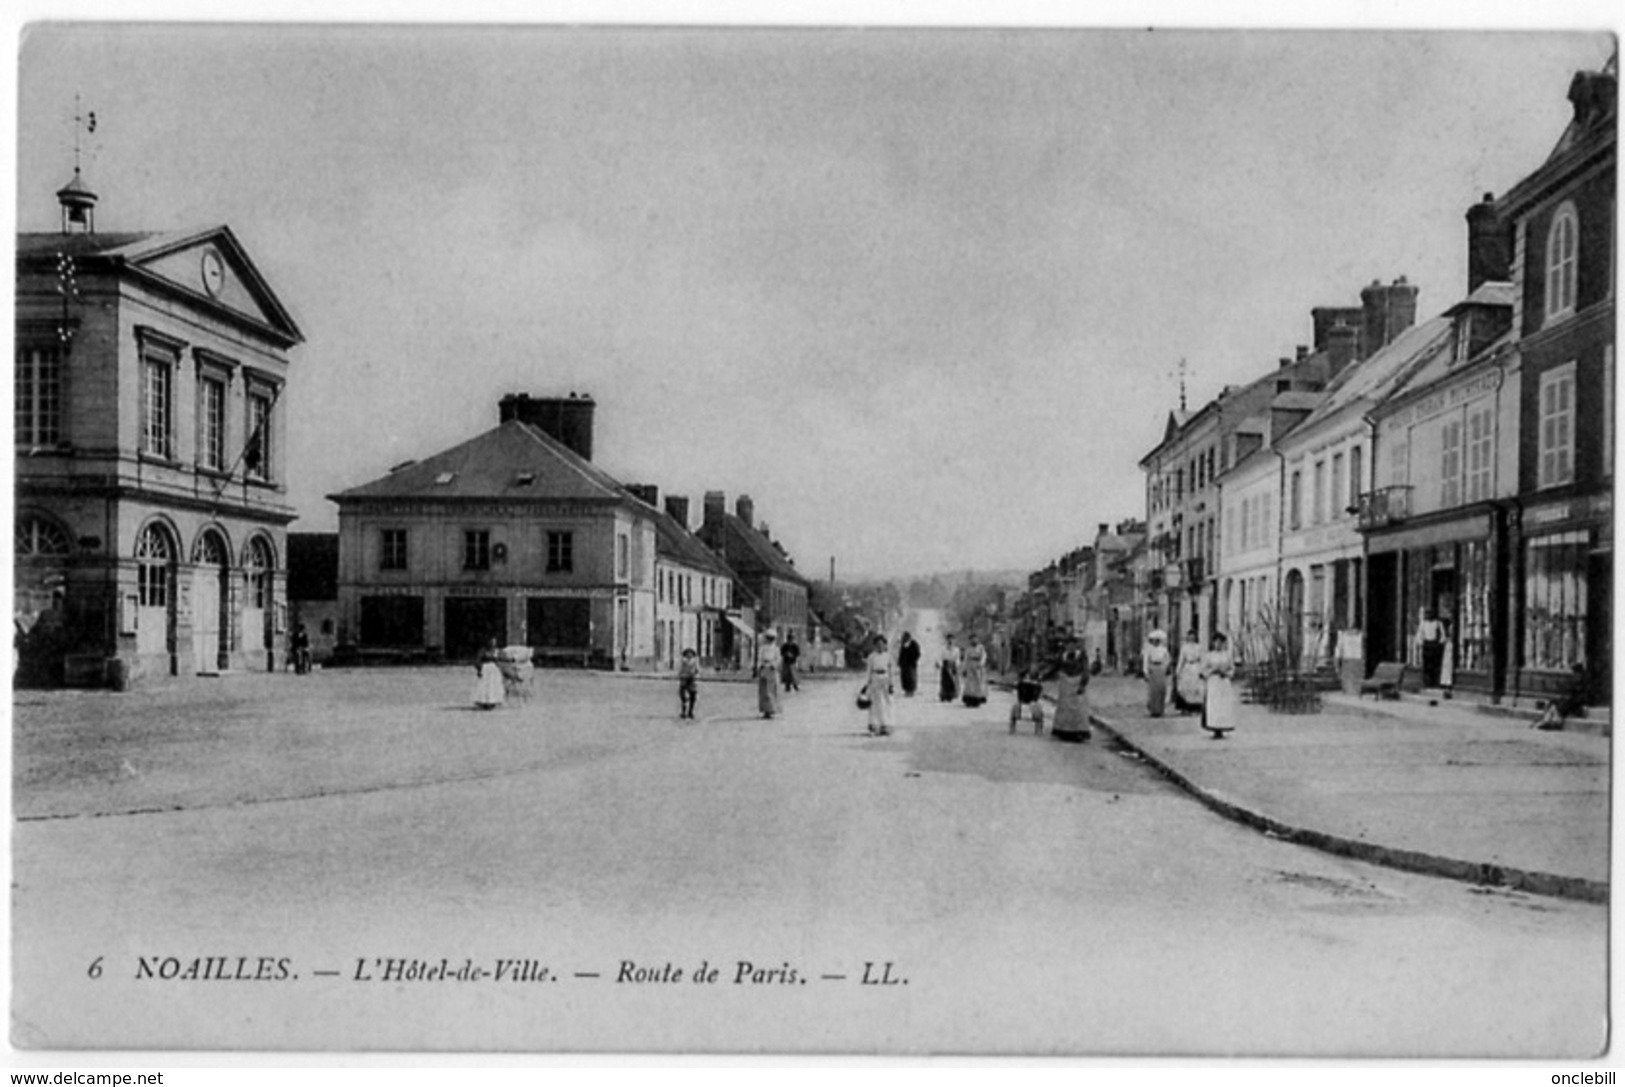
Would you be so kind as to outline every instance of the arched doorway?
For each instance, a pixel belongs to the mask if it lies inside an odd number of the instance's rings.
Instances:
[[[143,528],[137,540],[135,554],[137,564],[136,637],[138,654],[143,657],[165,656],[167,669],[172,675],[174,670],[173,620],[175,611],[175,569],[177,553],[173,538],[163,525],[154,522]]]
[[[275,560],[269,544],[263,537],[257,536],[249,540],[244,559],[245,588],[242,612],[242,649],[251,662],[254,654],[264,653],[266,671],[274,671],[276,666],[272,646],[273,579]]]
[[[222,634],[228,627],[226,612],[229,551],[226,543],[219,533],[211,529],[204,532],[197,541],[194,549],[192,583],[192,644],[195,670],[200,674],[217,674],[226,664]]]
[[[1285,583],[1284,632],[1288,657],[1294,668],[1301,667],[1304,640],[1305,604],[1305,585],[1302,572],[1296,569],[1288,571]]]

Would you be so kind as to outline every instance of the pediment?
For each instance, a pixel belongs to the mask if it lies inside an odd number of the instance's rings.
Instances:
[[[228,228],[221,227],[177,239],[172,237],[146,251],[129,252],[128,265],[242,319],[267,328],[296,343],[304,337]]]

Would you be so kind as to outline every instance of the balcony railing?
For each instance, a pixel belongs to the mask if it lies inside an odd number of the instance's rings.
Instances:
[[[1182,564],[1184,571],[1184,582],[1192,593],[1200,592],[1205,580],[1204,575],[1204,556],[1194,556],[1184,560]]]
[[[1410,512],[1412,487],[1408,485],[1394,485],[1361,494],[1359,501],[1358,530],[1369,531],[1403,522],[1409,518]]]

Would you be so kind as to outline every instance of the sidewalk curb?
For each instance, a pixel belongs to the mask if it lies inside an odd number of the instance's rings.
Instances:
[[[1607,882],[1456,859],[1382,845],[1289,825],[1204,788],[1136,743],[1113,722],[1092,712],[1089,718],[1106,733],[1191,796],[1216,813],[1278,839],[1389,868],[1458,880],[1463,882],[1597,904],[1609,903],[1609,886]]]

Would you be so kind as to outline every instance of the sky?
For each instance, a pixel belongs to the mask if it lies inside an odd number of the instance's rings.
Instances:
[[[16,227],[56,230],[55,191],[72,176],[75,93],[99,120],[82,153],[102,232],[229,225],[303,331],[284,398],[294,531],[336,529],[335,494],[490,429],[502,394],[590,394],[596,402],[595,460],[616,477],[701,501],[705,491],[752,495],[757,513],[809,576],[901,576],[957,569],[1031,570],[1092,538],[1097,524],[1145,515],[1139,460],[1159,441],[1185,359],[1190,406],[1266,371],[1309,338],[1312,306],[1357,305],[1360,286],[1403,275],[1420,286],[1419,320],[1444,310],[1465,292],[1466,208],[1486,192],[1504,192],[1545,160],[1571,113],[1565,94],[1574,70],[1601,67],[1615,45],[1606,32],[1432,31],[854,27],[818,26],[177,24],[37,23],[22,32],[18,62]]]

